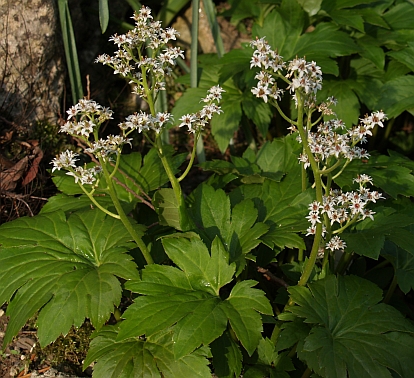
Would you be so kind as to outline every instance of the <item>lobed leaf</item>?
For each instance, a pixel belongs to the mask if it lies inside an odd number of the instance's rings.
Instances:
[[[242,362],[243,358],[242,354],[238,345],[230,335],[228,331],[225,331],[221,336],[214,341],[210,345],[213,358],[214,371],[216,375],[220,378],[230,378],[239,377],[241,373],[242,369]]]
[[[173,342],[171,332],[168,330],[145,340],[132,337],[121,341],[117,341],[117,335],[119,331],[119,325],[113,326],[106,326],[99,332],[91,342],[90,349],[84,363],[85,367],[96,361],[98,362],[94,366],[93,376],[98,378],[102,377],[115,378],[121,377],[130,378],[157,378],[162,377],[167,378],[174,378],[178,376],[200,378],[207,378],[211,377],[211,373],[208,367],[209,361],[207,360],[208,354],[203,350],[198,350],[191,354],[183,357],[179,359],[175,359],[171,351]]]
[[[236,284],[232,290],[229,297],[226,301],[227,306],[223,308],[237,337],[250,356],[254,352],[261,338],[262,326],[261,317],[258,312],[265,314],[272,315],[272,309],[269,302],[266,299],[263,292],[251,288],[258,282],[251,280],[244,280]]]
[[[38,324],[38,335],[41,345],[45,345],[55,340],[61,333],[66,334],[72,325],[80,326],[86,317],[90,319],[95,328],[99,329],[109,317],[115,305],[119,304],[121,297],[121,286],[116,276],[127,280],[138,277],[136,266],[125,252],[136,245],[130,241],[130,236],[120,221],[109,217],[99,210],[87,210],[66,216],[63,211],[42,214],[32,218],[23,218],[7,223],[0,227],[0,239],[2,244],[0,248],[0,280],[3,284],[0,290],[0,303],[9,302],[7,313],[10,317],[5,339],[5,346],[35,312],[39,311]]]
[[[220,296],[220,289],[232,280],[235,270],[234,264],[229,265],[229,255],[219,239],[214,239],[211,248],[211,255],[205,245],[197,238],[186,237],[168,237],[163,239],[164,250],[178,268],[155,265],[147,266],[142,272],[142,279],[131,281],[126,284],[127,288],[142,295],[124,312],[125,321],[121,325],[117,340],[121,341],[129,338],[142,336],[151,337],[158,332],[172,327],[174,344],[173,349],[174,356],[178,359],[190,353],[201,345],[207,345],[220,337],[225,330],[229,321],[241,343],[251,355],[260,339],[262,324],[260,313],[272,314],[272,309],[262,291],[250,288],[257,283],[253,281],[244,281],[236,284],[228,298],[224,301]]]
[[[257,221],[258,213],[252,201],[248,200],[240,202],[231,211],[230,200],[223,190],[220,189],[216,190],[212,187],[206,184],[201,184],[194,192],[194,200],[191,206],[190,211],[198,228],[197,232],[201,235],[205,243],[208,245],[214,240],[216,236],[220,237],[230,256],[230,262],[236,262],[237,270],[238,275],[245,266],[245,255],[258,245],[261,241],[261,237],[267,232],[269,226]]]
[[[401,155],[393,151],[389,151],[390,156],[376,154],[370,157],[369,161],[363,160],[354,160],[348,165],[346,169],[335,181],[340,187],[344,187],[350,184],[357,175],[363,173],[372,177],[374,185],[381,189],[394,198],[401,195],[410,197],[414,191],[414,174],[413,176],[414,165],[412,161]]]
[[[296,286],[288,289],[295,304],[285,309],[312,326],[309,334],[297,348],[298,357],[306,362],[309,368],[324,377],[345,377],[354,378],[366,376],[391,377],[389,369],[404,377],[409,375],[414,366],[414,362],[411,357],[414,352],[414,326],[403,318],[401,314],[392,307],[384,304],[378,304],[382,296],[382,291],[373,283],[355,276],[330,276],[326,278],[309,284],[308,288]]]

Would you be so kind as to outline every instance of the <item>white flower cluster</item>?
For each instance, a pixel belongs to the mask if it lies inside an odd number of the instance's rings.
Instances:
[[[106,139],[102,139],[102,138],[97,141],[90,144],[90,147],[85,149],[85,152],[91,153],[96,157],[100,157],[105,158],[111,154],[116,154],[120,152],[121,148],[124,144],[131,144],[132,138],[125,138],[124,136],[116,135],[108,135]]]
[[[161,48],[167,44],[170,40],[175,40],[179,34],[175,29],[171,28],[162,29],[160,21],[153,21],[150,8],[143,6],[140,11],[134,14],[135,27],[125,34],[119,35],[115,34],[109,39],[118,46],[118,50],[113,57],[105,54],[99,56],[95,61],[114,68],[114,74],[120,74],[125,77],[131,79],[131,82],[137,84],[133,92],[140,96],[145,97],[144,84],[144,80],[147,81],[147,77],[143,78],[142,75],[149,75],[152,80],[152,89],[155,94],[160,90],[165,90],[165,76],[170,75],[172,71],[171,66],[174,66],[178,57],[184,58],[182,50],[178,47],[167,47],[160,53]],[[145,57],[141,55],[142,50],[146,47],[146,43],[155,52],[153,57]],[[136,54],[139,58],[135,58]]]
[[[94,134],[102,123],[112,118],[113,113],[112,110],[103,107],[94,101],[90,100],[82,99],[68,110],[68,121],[61,127],[60,131],[79,138],[88,146],[85,150],[85,152],[93,154],[97,160],[100,158],[106,159],[110,154],[116,154],[120,152],[124,144],[131,144],[131,139],[124,136],[116,135],[110,135],[105,139],[101,139],[95,142],[89,140],[91,134]],[[74,176],[76,181],[82,184],[92,184],[97,180],[97,176],[101,171],[99,164],[92,168],[87,169],[76,165],[78,155],[72,151],[68,150],[63,152],[57,157],[52,160],[53,166],[52,171],[63,169],[68,170],[67,175]]]
[[[358,126],[345,130],[345,124],[340,120],[335,119],[324,122],[318,125],[317,132],[308,132],[307,142],[314,157],[316,162],[326,162],[332,155],[337,159],[344,158],[350,161],[354,159],[369,158],[368,151],[355,145],[360,142],[364,144],[367,140],[367,135],[372,136],[372,129],[377,125],[383,128],[383,121],[387,119],[385,114],[380,110],[369,115],[365,115]],[[308,157],[305,153],[302,153],[299,158],[306,168],[310,165]],[[297,140],[301,142],[299,134]]]
[[[250,68],[257,67],[263,69],[254,77],[259,81],[256,87],[251,88],[253,94],[267,102],[269,97],[275,100],[280,100],[284,90],[277,87],[274,76],[279,77],[283,76],[282,71],[286,69],[285,80],[289,82],[288,88],[296,102],[296,93],[299,89],[305,96],[306,103],[310,106],[316,102],[315,93],[322,88],[322,72],[319,66],[314,62],[307,62],[302,58],[296,58],[289,62],[287,69],[283,58],[274,49],[273,51],[264,37],[250,42],[251,47],[255,48],[250,64]]]
[[[100,174],[101,168],[98,166],[87,169],[76,165],[77,158],[78,154],[72,151],[68,150],[61,153],[57,158],[53,159],[51,163],[53,164],[52,172],[62,169],[68,170],[69,171],[65,174],[75,177],[76,184],[78,181],[82,184],[92,184],[96,181],[96,177],[99,172]]]
[[[166,125],[173,122],[173,117],[170,113],[166,112],[161,112],[157,113],[155,117],[142,111],[140,111],[128,116],[125,122],[120,123],[119,126],[122,130],[136,130],[140,133],[152,130],[159,134]]]
[[[74,151],[67,150],[61,153],[60,153],[59,157],[53,159],[51,163],[53,164],[52,173],[56,170],[72,168],[76,168],[76,161],[78,161],[77,156],[79,156],[79,154],[72,152]]]
[[[298,89],[302,89],[305,94],[316,94],[318,90],[322,89],[322,72],[319,66],[316,65],[316,62],[306,62],[306,60],[302,58],[294,58],[289,64],[286,76],[288,78],[293,77],[291,83],[288,87],[291,93],[295,92]]]
[[[101,167],[97,166],[87,169],[80,166],[76,166],[73,171],[70,171],[66,173],[67,175],[72,176],[75,178],[75,183],[78,183],[78,180],[81,184],[82,185],[87,184],[91,185],[96,181],[96,177],[101,171]]]
[[[219,114],[223,112],[220,107],[213,102],[217,101],[218,104],[222,98],[222,93],[226,91],[218,85],[209,89],[208,94],[205,99],[200,100],[207,104],[198,112],[193,114],[186,114],[180,118],[181,124],[178,126],[181,127],[185,126],[188,127],[188,132],[195,133],[203,129],[205,126],[211,119],[214,114]]]
[[[60,132],[64,132],[73,136],[79,136],[84,138],[82,139],[88,139],[89,135],[93,132],[97,124],[101,124],[106,121],[112,118],[113,112],[108,108],[103,107],[94,101],[93,100],[81,99],[77,104],[73,106],[67,111],[68,115],[68,121],[61,127]]]
[[[330,195],[324,196],[322,204],[316,201],[312,202],[309,206],[309,215],[306,217],[311,224],[307,231],[307,235],[314,235],[316,232],[316,227],[317,223],[322,223],[320,216],[326,214],[332,226],[338,223],[340,227],[346,226],[351,222],[363,220],[368,217],[374,221],[374,212],[366,207],[368,203],[375,202],[380,199],[385,199],[379,191],[371,191],[364,186],[367,184],[372,184],[372,177],[362,174],[357,176],[354,182],[359,183],[359,188],[357,191],[343,192],[340,190],[331,190]],[[338,236],[334,236],[325,246],[333,251],[335,249],[343,249],[347,246]],[[323,235],[324,237],[326,230],[323,225]]]

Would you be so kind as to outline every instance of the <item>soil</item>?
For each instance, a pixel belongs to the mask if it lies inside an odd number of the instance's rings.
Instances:
[[[6,348],[0,352],[0,378],[29,378],[46,377],[71,378],[90,377],[92,373],[92,367],[88,367],[83,373],[82,368],[82,361],[85,357],[89,344],[89,336],[92,331],[92,327],[86,324],[78,330],[72,329],[65,338],[62,336],[52,344],[42,349],[39,345],[34,324],[36,319],[31,319]],[[0,346],[3,346],[3,340],[9,319],[5,314],[6,305],[0,308]]]

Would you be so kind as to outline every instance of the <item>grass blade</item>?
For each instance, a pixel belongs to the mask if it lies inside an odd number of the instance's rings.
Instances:
[[[109,19],[109,15],[108,0],[99,0],[99,17],[102,34],[106,31],[108,25]]]
[[[83,98],[83,90],[80,71],[75,38],[71,19],[67,0],[58,0],[58,7],[63,40],[68,72],[71,86],[72,98],[74,105],[78,100]]]

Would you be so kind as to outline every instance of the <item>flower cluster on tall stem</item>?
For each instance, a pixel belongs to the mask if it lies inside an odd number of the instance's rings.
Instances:
[[[109,39],[117,45],[118,49],[112,57],[106,54],[100,55],[95,61],[112,67],[115,74],[119,74],[135,85],[133,92],[148,103],[149,113],[139,111],[126,117],[124,122],[119,123],[120,135],[109,135],[105,138],[99,138],[99,130],[101,125],[112,118],[113,112],[91,100],[82,99],[68,110],[68,120],[59,131],[70,134],[82,142],[85,152],[91,156],[94,163],[93,167],[77,166],[79,154],[66,150],[52,161],[53,166],[52,171],[63,169],[74,178],[84,192],[96,206],[109,215],[122,221],[141,250],[147,262],[152,264],[152,258],[141,238],[137,235],[122,208],[116,194],[112,180],[119,167],[121,150],[125,144],[131,144],[130,134],[136,131],[143,134],[156,150],[171,184],[178,204],[182,229],[192,228],[191,222],[187,214],[181,187],[179,183],[188,173],[194,161],[195,149],[192,154],[187,168],[179,178],[175,176],[171,163],[165,154],[161,136],[162,131],[175,122],[170,112],[155,112],[155,103],[158,92],[165,89],[165,80],[171,73],[177,59],[184,58],[181,48],[166,45],[172,40],[176,40],[178,32],[172,28],[162,29],[160,21],[154,21],[149,8],[144,6],[132,16],[135,21],[135,28],[122,35],[115,34]],[[200,133],[213,116],[222,112],[219,104],[224,90],[219,86],[214,86],[208,92],[207,97],[201,100],[205,104],[201,111],[181,117],[180,127],[187,126],[189,132],[195,134],[195,140],[199,137]],[[108,191],[118,213],[113,213],[104,208],[94,198],[93,194],[99,183],[100,175],[104,176]]]
[[[357,144],[365,142],[375,126],[383,127],[386,116],[382,111],[375,112],[362,118],[357,126],[347,128],[341,120],[333,119],[322,122],[323,116],[336,116],[331,106],[336,105],[336,100],[331,97],[317,106],[316,94],[322,87],[322,70],[315,62],[308,62],[303,58],[296,58],[286,63],[278,53],[272,49],[264,38],[257,38],[249,43],[254,50],[250,63],[251,68],[257,67],[261,70],[254,76],[258,81],[257,86],[251,90],[254,95],[274,105],[284,119],[289,122],[291,132],[297,132],[297,140],[302,143],[303,150],[298,159],[304,170],[310,168],[313,173],[316,200],[310,204],[307,218],[310,224],[306,234],[314,236],[314,240],[310,255],[298,285],[303,285],[307,283],[318,256],[323,250],[326,256],[336,250],[345,250],[346,244],[338,235],[359,220],[367,218],[373,219],[374,212],[366,207],[369,203],[382,198],[382,194],[365,188],[367,183],[372,184],[372,178],[361,173],[355,180],[360,186],[357,191],[343,192],[332,188],[333,180],[339,176],[353,159],[369,158],[368,152]],[[292,120],[284,114],[278,103],[286,90],[290,93],[297,109],[297,120]],[[316,120],[312,118],[314,111],[320,113]],[[277,86],[282,82],[282,87]]]

